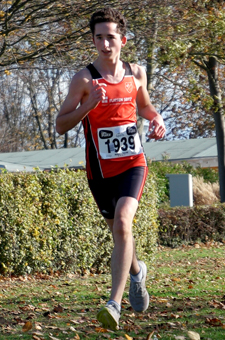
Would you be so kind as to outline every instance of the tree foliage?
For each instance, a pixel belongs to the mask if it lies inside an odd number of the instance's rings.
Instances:
[[[76,22],[80,23],[79,16],[82,6],[80,1],[75,1],[66,0],[62,2],[53,0],[42,1],[34,0],[30,1],[26,0],[6,1],[3,0],[0,5],[0,17],[1,21],[0,40],[1,47],[0,52],[0,66],[18,65],[22,65],[26,62],[31,60],[33,61],[42,58],[52,63],[56,62],[52,55],[59,57],[73,49],[77,39],[80,35],[85,33],[85,26],[82,33],[80,26],[76,27]]]

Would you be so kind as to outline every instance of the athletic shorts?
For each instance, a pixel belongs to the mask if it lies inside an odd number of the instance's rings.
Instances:
[[[88,180],[89,186],[95,200],[103,217],[109,219],[113,219],[116,205],[118,200],[122,197],[133,197],[139,201],[141,197],[148,172],[148,167],[139,166],[137,167],[133,167],[122,173],[113,177],[105,178],[94,180],[95,179]]]

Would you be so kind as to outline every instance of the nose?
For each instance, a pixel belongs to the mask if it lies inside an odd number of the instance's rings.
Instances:
[[[107,48],[109,47],[109,42],[106,38],[104,41],[104,47]]]

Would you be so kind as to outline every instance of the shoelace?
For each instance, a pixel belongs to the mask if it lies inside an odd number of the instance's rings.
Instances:
[[[138,293],[140,292],[140,296],[143,291],[144,293],[145,288],[142,284],[142,282],[133,282],[132,287],[133,293],[137,294]]]

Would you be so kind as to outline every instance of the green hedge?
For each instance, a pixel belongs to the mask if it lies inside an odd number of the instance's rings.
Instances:
[[[159,229],[158,240],[159,244],[174,247],[184,244],[192,244],[197,241],[204,242],[211,240],[224,242],[225,238],[225,204],[219,204],[212,206],[177,207],[164,209],[159,209]]]
[[[19,274],[40,272],[71,271],[83,273],[87,270],[98,272],[108,270],[113,245],[111,235],[106,224],[100,214],[91,194],[87,183],[85,171],[77,171],[53,169],[50,173],[38,171],[31,173],[5,173],[0,175],[0,274]],[[134,221],[134,232],[137,250],[140,257],[149,262],[153,261],[157,235],[156,185],[153,174],[149,174],[140,205]]]

